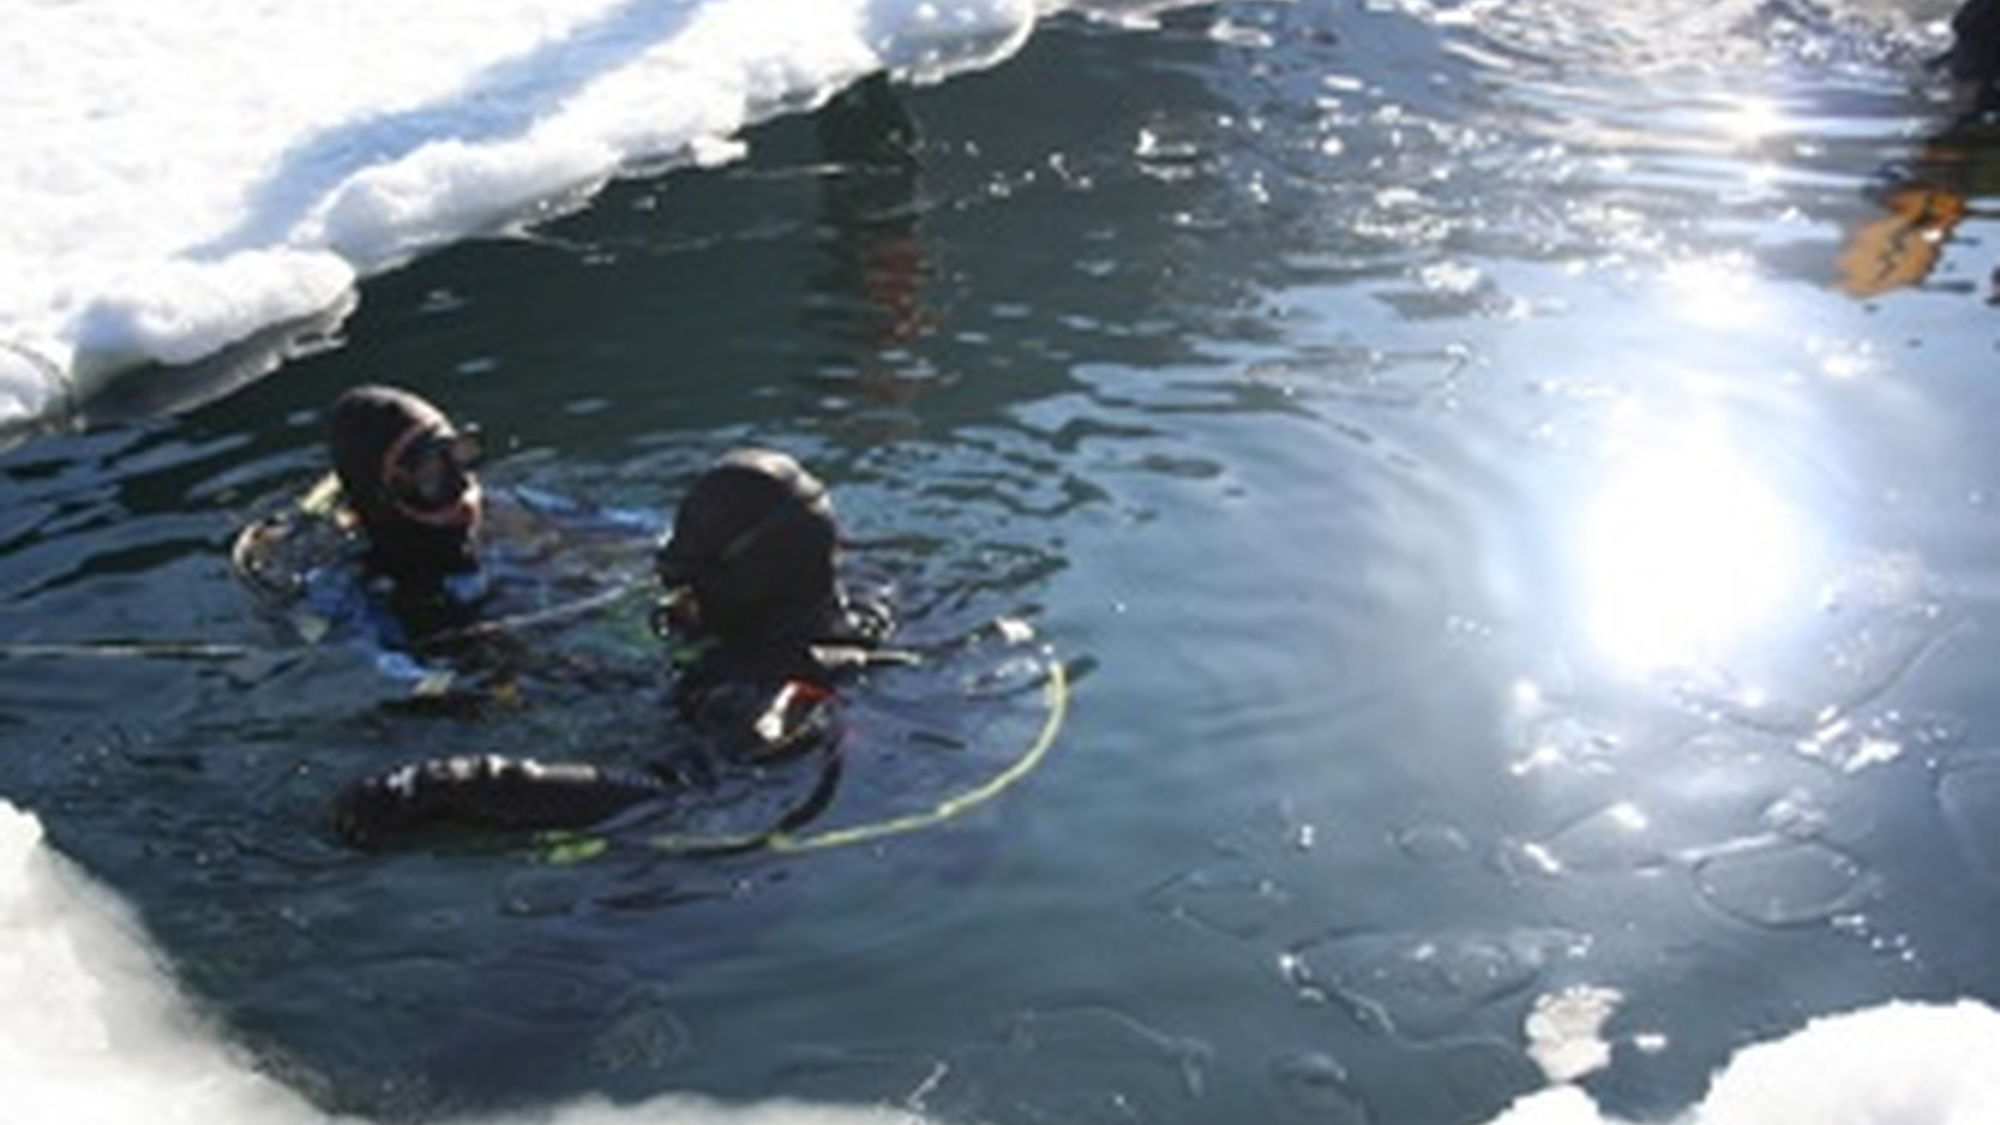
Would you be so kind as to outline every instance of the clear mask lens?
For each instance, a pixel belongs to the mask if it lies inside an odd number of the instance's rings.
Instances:
[[[417,511],[435,511],[457,503],[463,496],[470,482],[469,472],[480,460],[483,450],[476,428],[463,431],[434,431],[413,441],[390,468],[385,483],[396,502]]]

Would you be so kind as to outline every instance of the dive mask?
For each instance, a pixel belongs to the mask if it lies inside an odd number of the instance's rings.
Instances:
[[[425,523],[468,523],[478,500],[478,485],[471,473],[483,456],[483,445],[476,425],[458,431],[442,423],[414,426],[390,446],[384,458],[382,486],[390,501],[406,516]]]
[[[699,602],[691,585],[672,586],[655,601],[649,616],[649,625],[656,638],[665,641],[695,637],[700,631],[700,617]]]

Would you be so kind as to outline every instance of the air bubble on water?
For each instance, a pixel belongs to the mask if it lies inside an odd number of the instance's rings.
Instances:
[[[1828,922],[1873,897],[1871,871],[1854,856],[1816,841],[1751,841],[1698,859],[1694,869],[1696,888],[1703,901],[1726,915],[1751,924],[1776,928]]]
[[[1654,841],[1649,814],[1633,800],[1621,800],[1604,805],[1541,840],[1519,843],[1518,850],[1531,865],[1547,874],[1628,872],[1648,870],[1662,866],[1667,860]]]
[[[1339,999],[1356,1018],[1411,1039],[1436,1039],[1461,1033],[1484,1013],[1503,1011],[1507,1001],[1532,989],[1553,961],[1582,957],[1589,947],[1588,939],[1565,930],[1519,929],[1490,932],[1437,932],[1415,933],[1338,932],[1293,947],[1280,961],[1281,969],[1302,999]]]

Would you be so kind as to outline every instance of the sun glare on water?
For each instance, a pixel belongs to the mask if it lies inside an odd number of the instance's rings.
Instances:
[[[1636,453],[1615,466],[1586,509],[1580,542],[1589,633],[1602,652],[1622,668],[1640,671],[1714,663],[1766,623],[1799,586],[1810,552],[1801,519],[1719,432],[1707,428]]]

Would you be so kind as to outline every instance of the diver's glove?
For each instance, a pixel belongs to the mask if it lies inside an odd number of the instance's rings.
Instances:
[[[832,690],[807,680],[792,678],[774,687],[759,682],[724,682],[683,694],[678,703],[696,728],[719,741],[729,754],[749,763],[772,763],[827,745],[838,736],[838,698]]]
[[[343,842],[360,847],[379,846],[400,834],[445,825],[518,829],[580,828],[673,792],[673,787],[657,775],[571,762],[549,763],[491,755],[466,755],[411,763],[353,781],[336,797],[332,812],[333,831]]]

